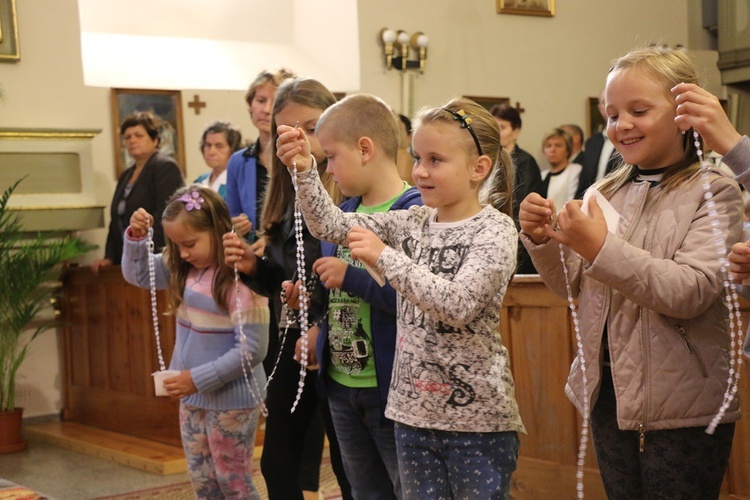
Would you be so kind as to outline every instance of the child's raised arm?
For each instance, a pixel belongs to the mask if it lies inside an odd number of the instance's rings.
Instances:
[[[285,125],[281,125],[277,128],[278,134],[278,138],[276,144],[278,158],[290,169],[293,168],[295,159],[298,172],[305,172],[311,169],[314,161],[311,154],[311,147],[306,135],[302,129]]]
[[[153,226],[154,220],[152,216],[143,208],[139,208],[131,215],[130,224],[131,235],[136,239],[140,239],[146,236],[148,232],[148,228]]]
[[[729,120],[719,101],[713,94],[694,84],[680,83],[672,89],[677,105],[677,114],[675,121],[682,131],[686,131],[692,128],[696,129],[702,136],[707,146],[723,156],[740,141],[741,136],[735,129]]]
[[[144,288],[150,288],[149,259],[154,258],[155,284],[157,289],[167,288],[169,283],[169,271],[162,258],[162,254],[151,256],[145,237],[148,233],[148,228],[153,225],[154,219],[145,209],[140,208],[131,215],[130,225],[126,230],[124,237],[123,248],[122,271],[123,276],[128,283]]]

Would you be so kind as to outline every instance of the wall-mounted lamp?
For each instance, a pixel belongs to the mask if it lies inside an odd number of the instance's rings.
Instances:
[[[387,28],[383,28],[380,32],[380,38],[383,45],[387,69],[397,68],[403,71],[407,69],[419,69],[420,73],[424,73],[424,67],[427,54],[427,47],[429,43],[429,39],[423,32],[416,32],[410,36],[409,34],[401,30],[397,32]],[[409,48],[415,49],[416,53],[417,59],[409,59]]]

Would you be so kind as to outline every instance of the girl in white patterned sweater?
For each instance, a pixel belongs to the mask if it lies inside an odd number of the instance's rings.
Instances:
[[[426,206],[378,214],[343,213],[330,200],[319,181],[305,133],[297,128],[280,126],[277,155],[289,167],[297,163],[301,204],[309,229],[318,237],[339,244],[349,244],[352,256],[378,270],[399,293],[397,349],[386,415],[396,422],[396,442],[404,498],[508,498],[518,453],[518,432],[525,432],[518,410],[508,356],[498,331],[501,302],[516,265],[517,233],[511,216],[512,197],[511,162],[501,147],[498,124],[486,110],[469,99],[454,99],[444,107],[425,110],[417,117],[413,141],[414,156],[413,179]],[[492,191],[502,199],[498,204],[504,213],[479,203],[479,190],[494,168],[498,168]],[[224,247],[228,262],[243,262],[241,249]]]

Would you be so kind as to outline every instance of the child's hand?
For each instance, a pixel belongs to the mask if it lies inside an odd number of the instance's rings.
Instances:
[[[299,280],[295,283],[289,280],[282,281],[281,287],[285,294],[287,307],[297,310],[300,308],[299,303],[301,280]]]
[[[236,232],[230,232],[223,235],[223,240],[225,263],[228,267],[233,268],[236,263],[238,271],[244,274],[250,275],[255,272],[257,258],[248,245]]]
[[[680,83],[671,90],[674,95],[677,106],[677,114],[675,121],[681,130],[686,131],[694,127],[702,136],[707,147],[723,156],[740,141],[741,136],[732,125],[718,100],[713,94],[694,84]]]
[[[149,227],[153,226],[154,220],[152,216],[143,208],[140,208],[132,214],[130,221],[131,235],[136,238],[140,239],[147,235]]]
[[[308,346],[307,363],[305,368],[310,369],[316,369],[318,366],[318,362],[315,351],[315,347],[320,328],[316,325],[309,328],[308,333]],[[300,336],[295,345],[295,353],[293,359],[301,364],[302,344],[302,339]]]
[[[252,229],[252,223],[246,214],[243,213],[239,215],[231,218],[232,225],[237,233],[244,238]]]
[[[276,152],[277,156],[289,169],[293,168],[293,161],[296,160],[298,172],[304,172],[309,170],[312,166],[312,160],[310,143],[306,135],[302,129],[285,125],[280,125],[277,129],[279,136],[276,143]]]
[[[170,397],[174,399],[180,399],[198,392],[197,388],[194,383],[189,370],[182,370],[179,375],[165,380],[163,385]]]
[[[313,265],[313,270],[319,275],[320,279],[328,289],[340,289],[348,266],[345,262],[338,258],[334,257],[324,257],[317,259]]]
[[[95,261],[92,264],[92,269],[95,274],[98,274],[101,269],[107,267],[114,265],[112,260],[107,258],[103,258]]]
[[[539,245],[547,242],[549,239],[547,228],[553,229],[550,225],[553,216],[556,212],[552,200],[542,198],[538,193],[531,193],[521,202],[519,214],[519,220],[522,232],[526,234],[535,244]]]
[[[374,268],[379,258],[386,245],[371,231],[361,227],[354,226],[350,230],[347,236],[348,245],[353,259],[366,263]]]
[[[590,263],[594,261],[604,243],[607,233],[606,218],[594,197],[589,202],[590,217],[581,210],[582,200],[572,200],[566,203],[563,209],[558,215],[558,230],[547,227],[547,235],[552,239],[569,247]]]
[[[263,257],[265,250],[266,245],[266,241],[265,236],[261,236],[254,242],[250,246],[251,251],[258,257]]]
[[[750,278],[750,240],[744,242],[740,242],[733,245],[728,256],[732,278],[735,282],[740,283],[745,279]]]

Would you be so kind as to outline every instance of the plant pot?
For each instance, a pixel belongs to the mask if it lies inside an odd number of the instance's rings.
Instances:
[[[22,428],[22,420],[23,408],[15,408],[13,411],[5,412],[0,411],[0,454],[17,452],[27,449],[28,444],[23,438],[21,430]]]

